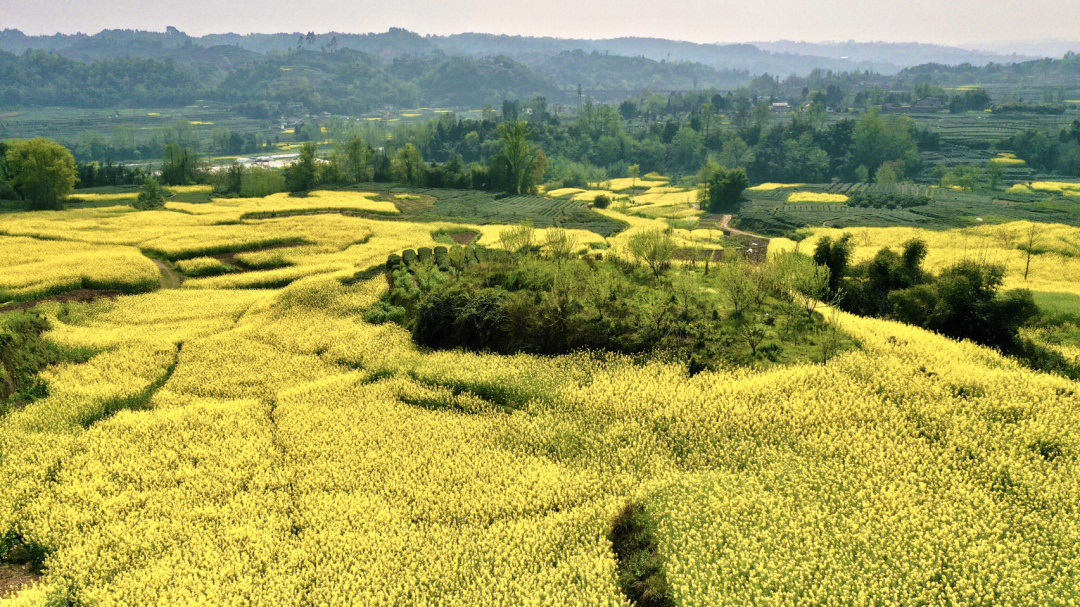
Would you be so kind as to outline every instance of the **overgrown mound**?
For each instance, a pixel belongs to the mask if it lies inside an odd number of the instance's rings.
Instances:
[[[366,313],[368,322],[397,322],[410,329],[417,343],[434,349],[464,349],[502,353],[561,354],[583,350],[616,352],[631,355],[662,355],[683,361],[694,371],[725,366],[825,359],[852,344],[814,312],[790,299],[778,266],[733,263],[707,274],[687,268],[655,273],[642,266],[609,258],[555,258],[470,247],[435,247],[393,255],[386,263],[390,291]]]

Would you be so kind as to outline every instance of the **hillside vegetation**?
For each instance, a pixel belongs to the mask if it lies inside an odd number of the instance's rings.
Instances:
[[[204,187],[201,203],[167,199],[162,210],[135,210],[127,194],[70,204],[66,210],[0,214],[1,246],[26,251],[0,272],[26,298],[57,295],[36,305],[38,343],[80,356],[51,359],[0,421],[0,561],[19,564],[37,584],[14,599],[18,605],[207,604],[342,605],[680,605],[812,604],[1039,605],[1067,603],[1080,583],[1078,424],[1080,383],[1031,369],[991,349],[899,323],[833,311],[797,294],[828,286],[828,275],[801,254],[741,261],[757,239],[636,213],[647,201],[587,211],[625,227],[605,237],[586,229],[509,225],[492,205],[485,225],[429,218],[453,201],[420,192],[342,191],[253,199],[212,197]],[[483,302],[485,290],[528,311],[566,305],[564,343],[547,350],[524,341],[504,352],[492,341],[420,344],[425,307],[456,323]],[[1078,229],[1054,225],[1023,278],[1016,248],[1001,245],[1007,286],[1038,286],[1040,306],[1067,305],[1078,275],[1061,269]],[[80,301],[58,301],[73,277],[98,271],[93,256],[113,256],[108,269],[136,277],[155,266],[189,274],[178,288]],[[749,312],[736,312],[730,286],[794,263],[802,280],[773,291]],[[947,243],[1004,243],[996,232],[956,231],[928,238],[927,271],[984,248]],[[692,331],[738,332],[747,325],[764,336],[756,354],[748,343],[694,366]],[[795,303],[812,340],[831,330],[848,344],[824,358],[785,330]],[[904,230],[855,231],[855,262],[909,238]],[[627,344],[573,341],[592,313],[626,321],[607,335]],[[633,347],[647,320],[670,319],[669,350]],[[1064,346],[1071,334],[1032,326],[1029,337]],[[545,218],[545,206],[507,207],[507,216]],[[522,316],[522,339],[554,315]],[[652,197],[687,194],[654,178]],[[87,248],[90,262],[68,250]],[[796,243],[776,240],[773,252]]]

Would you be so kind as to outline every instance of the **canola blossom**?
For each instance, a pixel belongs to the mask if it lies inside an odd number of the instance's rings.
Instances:
[[[158,287],[160,280],[158,271],[154,264],[137,249],[125,246],[95,245],[21,237],[0,236],[0,248],[4,253],[0,260],[0,303],[11,300],[31,300],[62,292],[83,288],[113,289],[131,292],[148,291]]]
[[[839,194],[816,192],[801,191],[799,192],[794,192],[788,196],[787,202],[792,203],[822,203],[841,204],[846,203],[849,199],[847,195]]]
[[[884,246],[899,251],[905,241],[915,238],[923,240],[929,247],[924,267],[936,271],[966,260],[1002,264],[1006,271],[1004,287],[1009,288],[1024,288],[1041,291],[1080,294],[1080,229],[1068,225],[1024,222],[1011,222],[1003,224],[975,226],[950,230],[935,230],[902,227],[880,228],[817,228],[812,230],[810,236],[798,244],[798,250],[810,253],[818,240],[825,235],[835,239],[849,233],[852,238],[854,263],[871,258]],[[786,239],[774,239],[770,244],[770,252],[795,248],[795,243]],[[1027,251],[1029,241],[1032,254],[1029,262]]]
[[[614,514],[630,499],[642,504],[655,522],[658,553],[677,605],[1070,605],[1080,599],[1080,383],[1027,369],[994,351],[901,324],[838,313],[829,319],[861,346],[825,363],[688,373],[684,364],[597,353],[544,356],[424,350],[397,324],[367,324],[363,314],[388,288],[384,276],[357,281],[356,272],[381,264],[391,252],[435,244],[431,232],[451,225],[322,214],[250,219],[248,202],[222,201],[144,212],[107,207],[23,214],[3,224],[22,257],[0,268],[0,277],[16,276],[23,264],[54,263],[52,251],[129,251],[158,271],[138,250],[151,245],[195,269],[229,246],[238,264],[262,269],[186,279],[182,287],[79,304],[47,303],[38,308],[53,324],[45,339],[89,352],[86,362],[61,364],[42,373],[49,394],[0,418],[0,534],[11,532],[49,551],[42,581],[0,605],[159,605],[535,605],[626,606],[608,533]],[[947,252],[926,262],[936,268],[965,252],[1004,257],[1015,285],[1017,245],[996,226],[949,233],[851,229],[859,259],[920,234]],[[1039,225],[1044,251],[1035,256],[1028,281],[1075,293],[1068,252],[1080,239],[1075,228]],[[608,242],[618,255],[631,235],[666,225],[662,220],[599,210],[629,224]],[[680,245],[710,239],[709,230],[673,230]],[[505,226],[467,226],[493,247]],[[575,231],[581,245],[604,239]],[[56,233],[64,242],[33,238]]]

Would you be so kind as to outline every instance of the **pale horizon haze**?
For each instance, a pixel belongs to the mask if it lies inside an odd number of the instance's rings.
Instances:
[[[423,34],[443,35],[467,32],[570,38],[610,38],[628,36],[676,39],[704,43],[721,43],[784,40],[815,42],[846,41],[922,42],[959,46],[1055,39],[1080,40],[1080,2],[1073,0],[1037,0],[1021,3],[998,0],[961,1],[919,0],[894,1],[822,0],[814,3],[791,0],[762,0],[755,2],[688,0],[665,3],[660,2],[593,0],[538,2],[515,0],[357,2],[344,0],[314,0],[301,3],[283,0],[244,1],[205,0],[165,1],[152,4],[135,0],[0,0],[0,29],[19,29],[30,35],[79,32],[92,34],[104,29],[139,29],[161,31],[171,25],[193,36],[215,33],[337,32],[356,33],[381,32],[396,26]]]

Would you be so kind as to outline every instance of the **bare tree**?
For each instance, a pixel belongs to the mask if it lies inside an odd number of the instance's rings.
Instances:
[[[1033,253],[1034,245],[1036,234],[1036,223],[1032,221],[1029,232],[1029,237],[1026,249],[1026,258],[1024,276],[1025,282],[1028,278],[1030,267],[1031,258]]]

